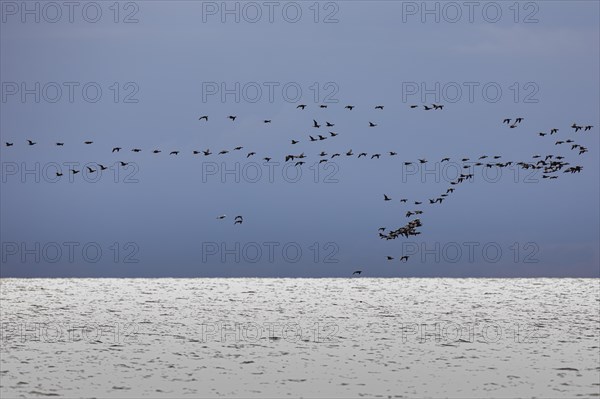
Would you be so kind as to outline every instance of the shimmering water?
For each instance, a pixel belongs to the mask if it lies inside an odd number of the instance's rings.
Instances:
[[[600,396],[600,294],[599,279],[352,279],[3,279],[0,286],[2,328],[0,374],[0,394],[2,398],[48,396],[83,397],[218,397],[364,397],[581,397]]]

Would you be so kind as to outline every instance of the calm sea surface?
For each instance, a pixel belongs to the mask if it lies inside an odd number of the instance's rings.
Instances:
[[[562,397],[566,398],[600,396],[600,279],[381,279],[357,278],[353,279],[4,279],[0,281],[1,340],[0,359],[0,394],[1,398],[55,396],[74,397],[363,397]]]

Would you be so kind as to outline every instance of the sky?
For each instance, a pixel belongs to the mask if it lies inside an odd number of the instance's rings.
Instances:
[[[600,4],[596,1],[478,2],[338,1],[255,2],[149,1],[117,2],[0,2],[0,130],[1,142],[0,229],[2,277],[348,277],[357,269],[366,277],[600,277],[599,40]],[[499,155],[501,161],[532,162],[535,155],[563,155],[570,166],[583,165],[582,172],[551,180],[519,168],[473,169],[473,181],[459,184],[442,204],[430,205],[428,199],[445,193],[463,165],[460,159]],[[397,229],[411,220],[404,213],[422,209],[420,235],[390,240],[379,239],[378,228]],[[283,161],[287,154],[307,154],[300,169]],[[583,156],[556,141],[569,139],[589,149]],[[574,133],[571,124],[594,125],[590,131]],[[512,130],[502,120],[525,118]],[[424,111],[422,105],[444,104],[443,110]],[[211,156],[191,153],[210,148]],[[236,215],[243,216],[243,224],[233,224]],[[309,141],[321,133],[327,140]],[[539,137],[557,127],[559,133]],[[97,163],[108,167],[100,175]],[[324,126],[314,129],[313,118]]]

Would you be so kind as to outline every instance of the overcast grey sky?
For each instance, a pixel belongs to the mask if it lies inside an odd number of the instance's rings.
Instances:
[[[0,32],[2,178],[0,198],[1,276],[346,276],[359,269],[367,276],[599,276],[599,124],[599,3],[595,1],[478,2],[335,1],[262,2],[140,1],[55,3],[2,1]],[[582,174],[558,174],[556,181],[516,168],[474,172],[474,181],[462,184],[440,205],[429,205],[427,200],[447,191],[462,158],[501,155],[501,161],[530,162],[533,155],[562,155],[571,166],[583,165]],[[378,227],[399,228],[408,222],[406,211],[423,209],[421,236],[386,241],[378,238]],[[285,154],[306,154],[299,178],[284,162]],[[430,173],[406,168],[403,163],[425,157]],[[582,155],[554,141],[569,139],[590,149]],[[445,104],[440,112],[409,108],[409,104]],[[84,175],[86,163],[103,163],[109,169]],[[525,117],[516,130],[502,124],[503,118]],[[591,131],[574,133],[570,127],[573,122],[595,126]],[[316,166],[321,151],[343,154]],[[330,130],[340,135],[312,143],[307,136],[327,135]],[[312,128],[312,119],[336,124],[331,128]],[[244,215],[243,225],[233,225],[235,215]],[[69,177],[70,161],[81,173]],[[191,152],[210,148],[210,157]],[[411,254],[408,263],[398,261],[403,254]],[[556,135],[537,136],[558,127]],[[450,156],[452,167],[438,162]],[[262,164],[266,156],[273,158],[270,166]],[[382,153],[381,159],[369,159],[373,153]],[[130,162],[127,168],[117,166],[119,161]],[[56,178],[57,165],[65,175]],[[384,192],[394,200],[383,202]],[[26,138],[38,143],[28,147]],[[352,149],[353,157],[342,155]]]

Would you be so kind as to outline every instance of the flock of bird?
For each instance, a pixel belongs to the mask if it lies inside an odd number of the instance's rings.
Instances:
[[[461,158],[462,167],[470,173],[461,173],[445,192],[427,201],[421,200],[412,200],[411,204],[418,205],[425,203],[429,205],[440,204],[455,192],[456,186],[473,178],[473,167],[489,168],[496,167],[503,168],[516,165],[523,169],[541,170],[543,179],[553,180],[558,178],[557,173],[561,171],[572,174],[581,172],[583,167],[579,165],[571,166],[569,162],[564,162],[565,156],[551,154],[543,155],[535,154],[530,161],[499,161],[503,157],[499,155],[480,155],[477,159]],[[384,227],[379,228],[378,233],[379,237],[384,240],[394,240],[400,237],[408,237],[422,234],[418,230],[422,225],[421,218],[415,218],[398,228],[388,229]],[[365,152],[354,153],[352,148],[345,152],[337,152],[330,154],[324,151],[318,152],[319,163],[325,163],[340,156],[362,158],[379,159],[386,154],[389,158],[399,155],[396,151],[369,154]],[[319,142],[337,137],[339,133],[328,130],[335,127],[335,123],[328,121],[320,122],[312,118],[312,123],[307,128],[317,129],[326,128],[327,133],[313,133],[308,135],[307,142]],[[555,141],[555,146],[570,145],[571,150],[581,155],[588,151],[587,147],[576,143],[572,138]],[[282,158],[287,162],[294,162],[294,166],[302,166],[308,156],[303,152],[299,154],[287,154]],[[526,118],[517,116],[516,118],[505,118],[502,123],[512,129],[518,128]],[[570,127],[574,133],[591,131],[595,126],[573,123]],[[443,110],[444,105],[438,104],[422,105],[424,111]],[[191,155],[201,155],[207,157],[214,154],[209,148],[205,150],[192,150]],[[558,134],[560,128],[553,128],[546,132],[539,132],[538,136],[543,137]],[[245,147],[237,146],[231,150],[225,149],[218,151],[217,155],[225,155],[235,151],[239,152]],[[406,211],[405,217],[420,216],[425,212],[421,209]],[[86,166],[88,174],[107,169],[105,165],[98,163],[96,169]],[[402,162],[406,166],[416,164],[425,164],[429,161],[425,159],[419,159],[415,161],[408,161]],[[365,127],[374,128],[378,127],[378,123],[366,120]],[[243,221],[243,216],[235,216],[234,225],[241,225]],[[392,196],[386,193],[382,195],[384,202],[394,201]],[[209,115],[203,115],[197,119],[206,124],[209,120]],[[117,146],[111,148],[111,153],[119,153],[124,148]],[[257,155],[256,151],[250,151],[244,156],[248,159]],[[26,139],[27,146],[34,146],[39,144],[31,139]],[[182,152],[178,149],[169,151],[169,155],[177,156]],[[401,262],[408,262],[409,256],[402,254],[399,258]],[[161,154],[162,150],[156,148],[148,151],[156,155]],[[233,124],[237,119],[237,115],[228,115],[227,117]],[[347,105],[343,108],[351,112],[357,107],[353,105]],[[307,104],[299,104],[296,108],[303,111],[307,108]],[[295,138],[291,140],[291,145],[296,145],[303,140]],[[142,148],[131,148],[130,152],[137,153],[143,152]],[[262,160],[269,162],[275,157],[265,155]],[[65,147],[65,142],[54,142],[54,146]],[[87,146],[94,144],[93,140],[87,140],[82,143]],[[408,204],[409,198],[401,198],[398,202]],[[374,109],[384,111],[384,105],[376,105]],[[15,142],[5,142],[5,147],[13,147]],[[268,124],[272,123],[272,119],[263,119],[263,123]],[[351,275],[360,275],[363,270],[356,270]],[[446,157],[439,162],[449,162],[452,158]],[[119,161],[120,166],[127,166],[129,162]],[[71,174],[78,174],[80,170],[70,169]],[[391,262],[396,258],[389,255],[385,258]],[[410,109],[419,109],[420,105],[410,105]],[[227,215],[221,215],[216,218],[222,221]],[[327,104],[321,104],[319,108],[328,108]],[[56,172],[57,176],[62,177],[62,173]]]

